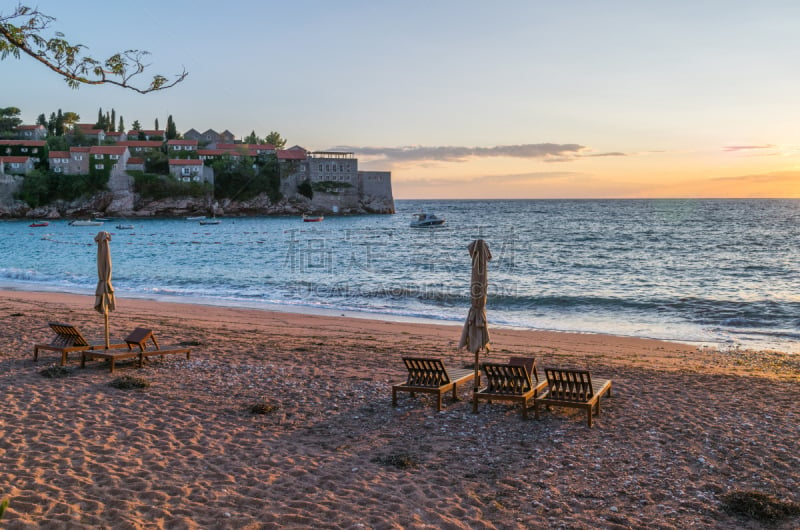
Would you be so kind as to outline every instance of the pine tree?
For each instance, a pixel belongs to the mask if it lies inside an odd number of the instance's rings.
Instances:
[[[107,132],[115,132],[116,118],[116,116],[115,109],[112,108]]]
[[[55,122],[55,135],[60,136],[64,135],[64,124],[63,115],[61,109],[58,110]]]
[[[44,113],[43,113],[38,116],[36,123],[37,125],[41,125],[47,127],[48,124],[47,119]]]
[[[55,112],[51,112],[51,114],[49,118],[47,123],[48,133],[51,137],[56,135],[56,116]]]
[[[177,134],[177,130],[175,124],[173,120],[172,115],[169,115],[167,120],[166,139],[169,140],[176,139],[178,135]]]
[[[119,124],[117,130],[117,131],[122,133],[125,132],[124,121],[122,115],[120,115],[119,120]]]
[[[160,130],[159,127],[159,122],[157,117],[155,120],[155,129],[156,131]]]

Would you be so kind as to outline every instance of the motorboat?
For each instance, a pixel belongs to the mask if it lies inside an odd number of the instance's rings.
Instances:
[[[103,221],[87,220],[74,220],[68,223],[71,226],[76,226],[80,227],[85,226],[103,226]]]
[[[204,219],[199,220],[199,224],[202,225],[217,225],[221,223],[222,222],[218,219],[208,219],[202,218]]]
[[[434,227],[443,225],[446,219],[438,217],[434,214],[424,213],[418,213],[414,214],[410,226],[413,228]]]
[[[116,228],[120,230],[127,230],[134,229],[134,225],[130,224],[120,224],[116,225]]]
[[[303,222],[320,222],[324,220],[324,216],[321,215],[317,216],[309,216],[305,214],[302,215]]]
[[[29,227],[45,227],[49,226],[49,222],[45,221],[34,221],[33,223],[29,224]]]
[[[97,222],[109,222],[114,220],[112,218],[100,217],[96,217],[92,219]]]

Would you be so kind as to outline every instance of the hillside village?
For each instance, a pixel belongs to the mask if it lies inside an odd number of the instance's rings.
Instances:
[[[47,140],[48,130],[42,125],[19,125],[14,130],[16,138],[0,140],[0,217],[60,218],[102,214],[132,217],[169,217],[200,214],[223,215],[260,215],[394,213],[390,171],[360,171],[354,152],[310,151],[298,145],[283,149],[267,143],[241,143],[229,132],[187,130],[180,139],[167,139],[166,130],[131,130],[127,132],[107,132],[91,124],[74,124],[70,133],[80,137],[83,145],[70,147],[63,151],[50,150]],[[41,205],[24,181],[69,183],[71,177],[94,184],[97,193],[69,200],[57,200]],[[223,181],[233,166],[238,168],[237,178],[250,178],[241,183]]]

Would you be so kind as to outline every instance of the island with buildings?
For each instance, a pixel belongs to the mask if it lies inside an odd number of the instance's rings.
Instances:
[[[236,140],[231,132],[187,130],[179,139],[168,139],[165,130],[133,130],[126,132],[108,132],[88,124],[74,124],[71,133],[80,137],[82,145],[73,145],[63,150],[54,150],[46,140],[48,132],[44,125],[21,125],[16,128],[16,138],[0,140],[0,217],[56,219],[97,215],[135,217],[176,217],[190,215],[214,215],[218,216],[319,214],[332,215],[395,213],[390,171],[360,171],[355,153],[343,151],[310,151],[298,145],[284,149],[265,143],[245,143]]]

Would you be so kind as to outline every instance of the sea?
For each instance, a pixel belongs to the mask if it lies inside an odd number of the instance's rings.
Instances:
[[[327,216],[322,222],[306,223],[299,216],[222,218],[217,226],[182,219],[114,219],[99,227],[75,227],[60,219],[44,227],[28,227],[32,220],[0,221],[0,288],[93,294],[97,280],[95,234],[101,230],[111,232],[112,278],[122,312],[125,297],[394,320],[462,324],[469,307],[470,259],[467,246],[475,239],[485,239],[491,251],[487,313],[490,327],[609,334],[662,339],[725,349],[767,349],[800,353],[800,200],[673,200],[397,200],[394,215]],[[434,213],[447,221],[441,228],[410,228],[411,216],[418,212]],[[134,224],[134,229],[116,229],[117,224]]]

